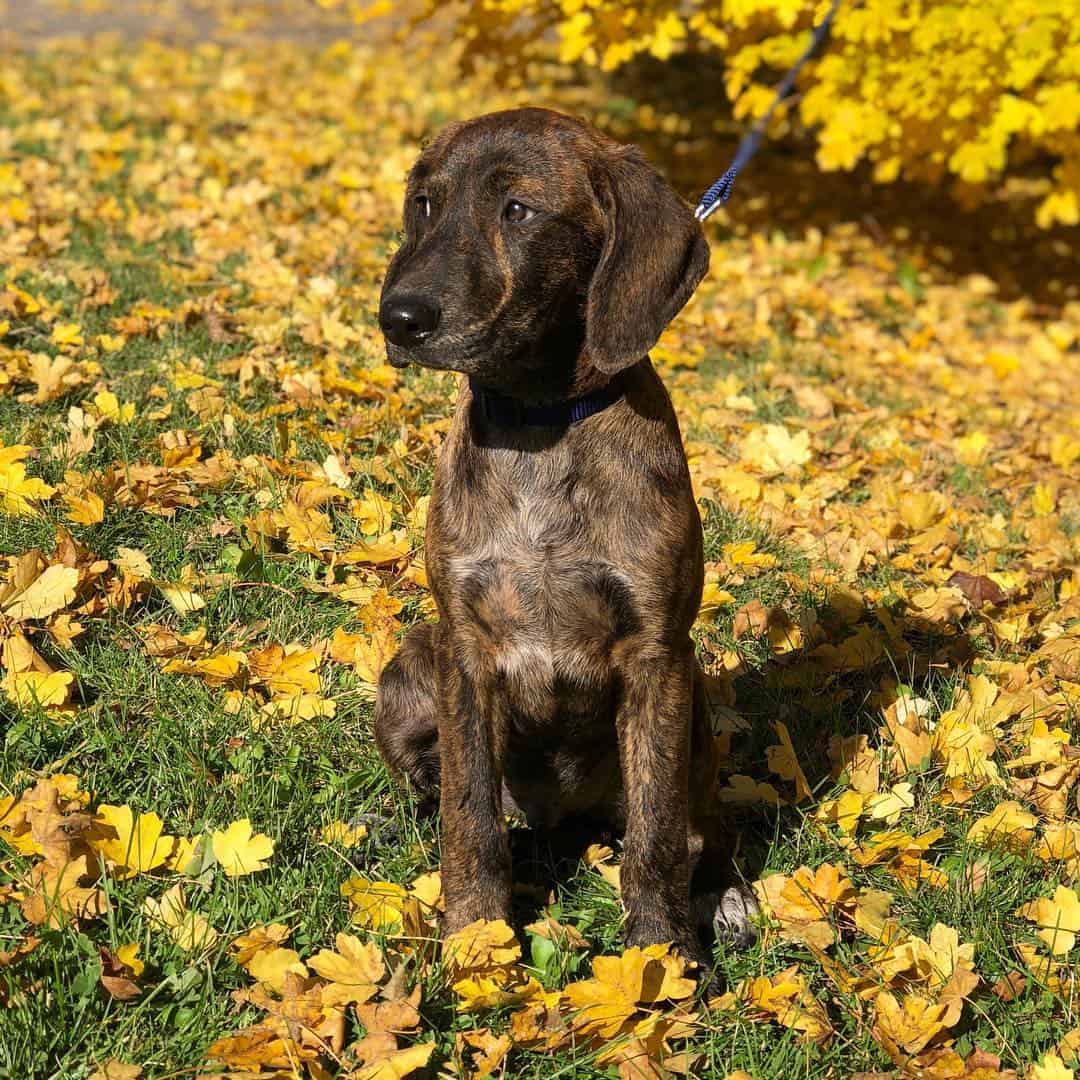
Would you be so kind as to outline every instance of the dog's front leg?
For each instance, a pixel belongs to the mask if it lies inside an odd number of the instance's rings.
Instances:
[[[438,665],[441,708],[439,730],[441,769],[441,865],[445,902],[445,931],[451,933],[478,919],[495,920],[509,917],[510,859],[506,827],[501,808],[501,737],[492,680],[482,671],[468,671],[450,647],[441,648]]]
[[[689,917],[688,766],[694,658],[690,642],[678,653],[644,651],[629,659],[623,670],[623,692],[616,716],[627,814],[620,888],[626,913],[625,938],[627,946],[672,942],[688,959],[701,959],[701,950]]]

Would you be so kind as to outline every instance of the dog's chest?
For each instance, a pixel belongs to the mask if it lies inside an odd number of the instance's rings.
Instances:
[[[477,661],[494,670],[515,714],[544,718],[568,706],[592,710],[598,697],[606,693],[611,679],[611,654],[617,642],[637,629],[637,616],[629,580],[610,562],[589,517],[588,498],[570,486],[556,482],[532,488],[523,484],[504,499],[492,499],[490,518],[469,537],[462,535],[460,547],[446,562],[442,594],[454,612],[454,624]]]

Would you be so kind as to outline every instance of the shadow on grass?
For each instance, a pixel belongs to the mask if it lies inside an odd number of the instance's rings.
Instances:
[[[949,183],[939,187],[916,183],[874,184],[866,166],[851,172],[822,173],[815,164],[815,143],[809,132],[800,127],[780,141],[767,140],[740,177],[727,208],[733,230],[784,231],[796,236],[846,225],[865,233],[875,244],[892,246],[897,257],[923,261],[940,277],[981,274],[995,281],[1000,301],[1027,298],[1052,310],[1065,301],[1080,297],[1080,284],[1075,273],[1080,227],[1040,230],[1034,223],[1034,202],[1017,183],[1015,194],[987,193],[985,204],[968,209],[952,198]],[[606,77],[604,85],[609,95],[609,114],[594,118],[620,138],[636,142],[691,202],[728,168],[750,121],[734,119],[724,91],[722,58],[717,54],[684,54],[662,62],[645,55]],[[687,122],[674,130],[641,131],[635,107],[649,104],[658,117],[683,117]],[[1053,162],[1035,158],[1010,175],[1022,181],[1046,179]],[[712,227],[713,240],[724,240],[725,226]]]
[[[791,795],[791,786],[778,779],[768,766],[767,748],[777,746],[776,722],[787,726],[798,762],[817,801],[826,796],[838,778],[835,770],[837,741],[865,735],[871,748],[879,744],[885,691],[896,686],[909,696],[930,700],[938,711],[947,709],[979,655],[978,642],[963,630],[950,637],[929,635],[906,626],[901,619],[899,625],[905,631],[902,650],[891,650],[886,642],[878,656],[859,669],[836,669],[829,660],[821,664],[805,653],[773,658],[732,680],[737,710],[746,731],[733,737],[731,774],[747,775],[758,781],[770,783]],[[748,822],[748,842],[755,837],[768,851],[779,832],[799,827],[803,819],[797,803],[777,810],[771,807],[743,808],[738,814]],[[818,626],[824,630],[810,653],[818,655],[849,650],[852,638],[870,628],[865,622],[856,629],[828,619],[828,605],[824,606]],[[767,854],[746,850],[746,873],[762,871]],[[922,763],[912,763],[915,772]]]

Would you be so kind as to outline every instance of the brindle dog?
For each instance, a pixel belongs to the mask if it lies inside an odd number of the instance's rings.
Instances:
[[[699,605],[703,579],[702,532],[674,410],[647,354],[709,267],[707,242],[692,214],[640,153],[558,113],[529,107],[449,125],[424,151],[409,175],[404,211],[405,237],[387,272],[379,311],[390,361],[468,374],[439,458],[427,521],[426,568],[440,621],[413,628],[379,680],[375,738],[390,769],[441,811],[445,928],[453,932],[474,920],[508,917],[511,863],[503,808],[518,809],[531,826],[550,827],[571,816],[593,815],[625,831],[622,888],[628,946],[670,941],[690,958],[706,958],[697,931],[744,944],[752,939],[753,894],[730,882],[730,849],[715,796],[717,764],[702,676],[689,634]],[[588,416],[570,412],[572,402],[586,403]]]

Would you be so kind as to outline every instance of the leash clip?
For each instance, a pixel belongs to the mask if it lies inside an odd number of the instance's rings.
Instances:
[[[730,168],[704,192],[694,213],[695,218],[703,223],[717,208],[730,197],[737,175],[758,150],[774,112],[794,88],[795,80],[804,65],[826,40],[841,0],[832,0],[831,6],[820,24],[813,29],[810,42],[803,53],[782,80],[769,108],[742,140]]]

